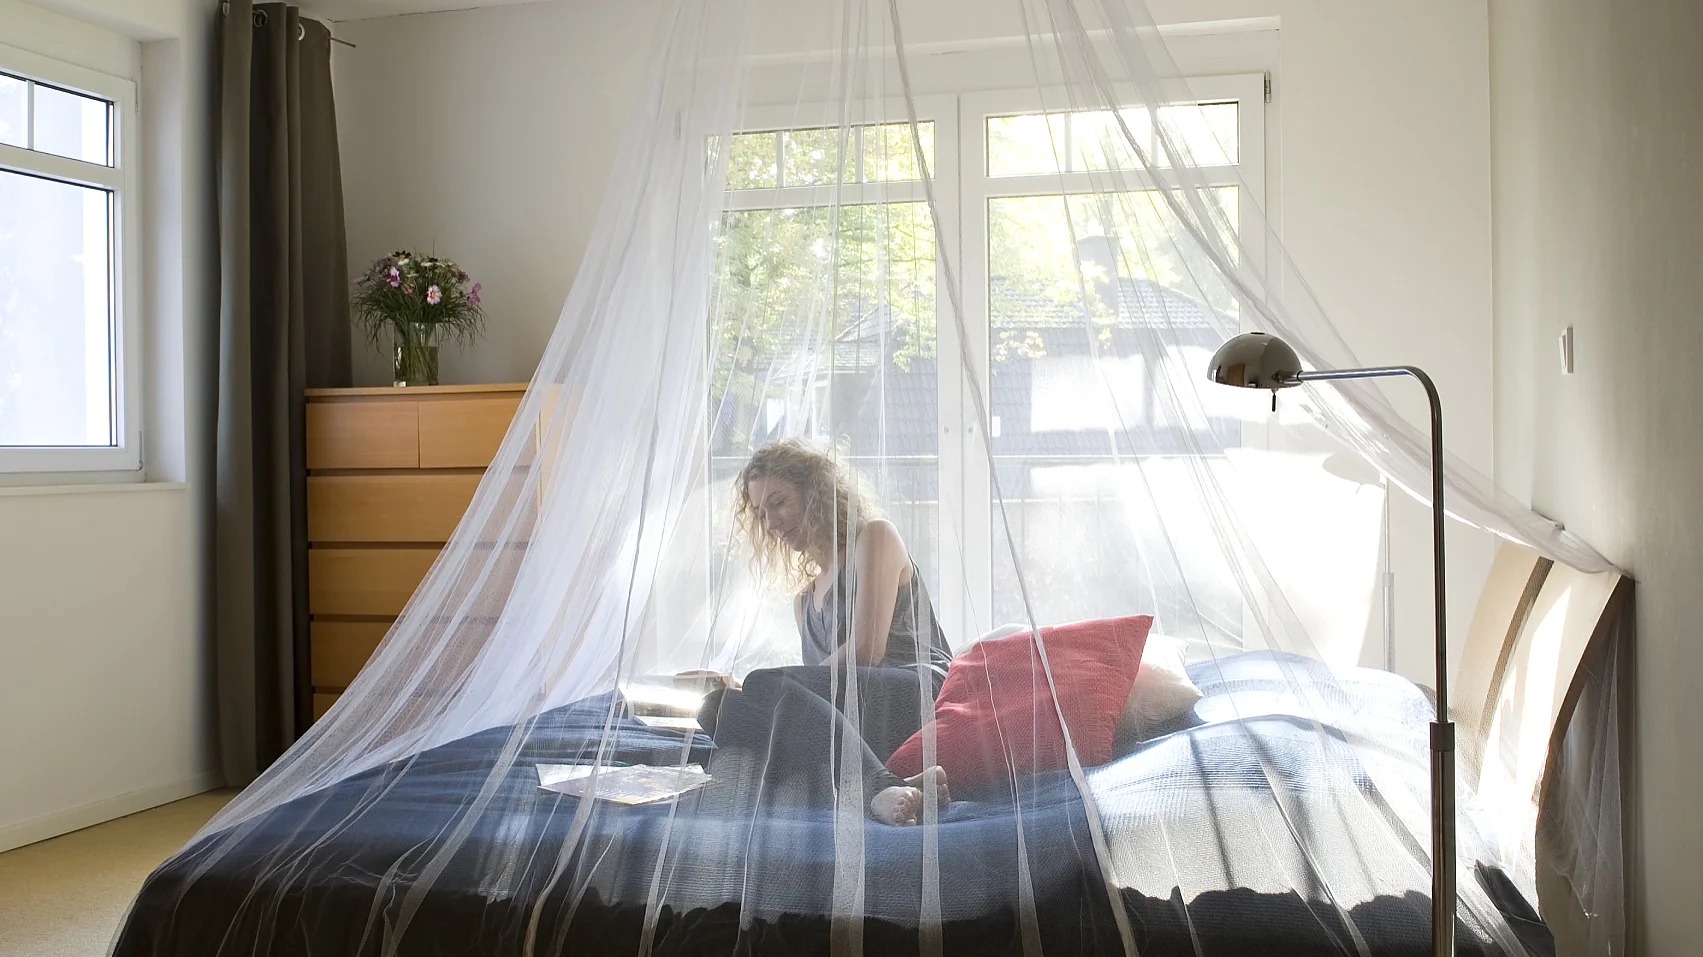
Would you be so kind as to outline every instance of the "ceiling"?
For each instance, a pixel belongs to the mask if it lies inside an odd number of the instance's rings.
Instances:
[[[300,6],[310,15],[330,21],[345,21],[506,5],[533,2],[538,0],[299,0]]]

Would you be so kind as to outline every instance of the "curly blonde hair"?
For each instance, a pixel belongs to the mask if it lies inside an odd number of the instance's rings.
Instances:
[[[790,438],[773,441],[758,450],[740,472],[737,484],[736,521],[754,546],[753,567],[764,578],[802,592],[823,571],[809,551],[797,552],[764,527],[759,503],[752,500],[749,489],[751,481],[762,476],[784,481],[798,489],[804,504],[804,528],[808,541],[826,552],[845,545],[857,529],[881,516],[857,471],[841,463],[838,450],[824,449],[802,439]]]

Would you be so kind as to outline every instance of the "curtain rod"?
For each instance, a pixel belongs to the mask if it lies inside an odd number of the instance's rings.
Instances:
[[[255,10],[254,14],[256,26],[264,26],[268,18],[266,12],[262,10]],[[330,35],[328,30],[328,38],[331,42],[355,49],[359,48],[356,44]],[[228,16],[230,11],[230,0],[221,0],[220,7],[221,16]],[[305,26],[298,22],[297,37],[298,41],[305,39]]]

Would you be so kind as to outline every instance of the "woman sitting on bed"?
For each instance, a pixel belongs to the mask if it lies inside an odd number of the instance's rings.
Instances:
[[[754,454],[739,476],[738,519],[756,551],[758,565],[769,574],[800,589],[794,602],[804,664],[843,668],[853,666],[877,673],[877,680],[900,680],[910,688],[888,687],[882,692],[891,696],[908,689],[908,702],[933,701],[952,657],[920,571],[893,524],[880,517],[863,490],[859,477],[826,453],[801,440],[787,439],[768,444]]]
[[[921,804],[920,779],[933,773],[944,802],[944,777],[933,770],[905,783],[886,773],[883,761],[920,727],[944,679],[951,656],[921,575],[893,524],[877,516],[856,475],[821,450],[801,440],[785,439],[762,447],[743,468],[738,483],[738,519],[752,542],[760,568],[799,589],[794,605],[805,666],[752,672],[740,690],[709,697],[699,720],[722,747],[772,742],[771,729],[785,729],[782,762],[801,756],[822,772],[827,753],[838,759],[844,734],[858,735],[871,791],[871,814],[890,823],[914,823]],[[855,731],[843,717],[850,688],[857,691],[858,719]],[[828,708],[819,715],[814,697]],[[811,726],[799,732],[798,721]]]

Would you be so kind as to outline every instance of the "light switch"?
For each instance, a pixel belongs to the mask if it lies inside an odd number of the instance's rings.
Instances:
[[[1571,325],[1564,329],[1559,338],[1559,353],[1562,375],[1573,375],[1575,370],[1574,353],[1574,331]]]

